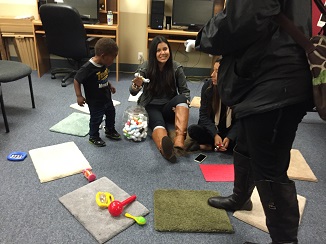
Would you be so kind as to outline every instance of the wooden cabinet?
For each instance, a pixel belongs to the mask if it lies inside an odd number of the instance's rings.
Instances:
[[[100,8],[99,13],[99,17],[100,23],[107,23],[107,13],[108,11],[112,11],[113,15],[113,25],[119,25],[119,0],[99,0],[100,6],[104,6],[104,8]]]

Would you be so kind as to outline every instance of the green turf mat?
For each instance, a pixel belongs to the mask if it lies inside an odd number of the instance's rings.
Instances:
[[[163,189],[159,189],[154,192],[154,216],[155,228],[157,231],[180,232],[211,232],[234,233],[234,231],[229,218],[225,210],[213,208],[208,205],[207,200],[210,197],[219,195],[219,193],[215,191],[199,190],[185,190]]]

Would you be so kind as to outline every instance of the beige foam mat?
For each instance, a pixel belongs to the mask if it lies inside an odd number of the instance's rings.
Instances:
[[[74,142],[67,142],[65,143],[59,144],[30,150],[29,153],[39,178],[41,183],[42,183],[58,179],[75,174],[81,173],[83,169],[91,168],[91,166],[77,146]]]
[[[310,167],[299,150],[295,149],[291,149],[291,155],[289,168],[287,172],[290,179],[301,180],[315,182],[319,181],[318,180],[312,171]]]
[[[194,96],[190,104],[190,107],[200,108],[200,106],[201,98],[199,96],[195,96],[195,98]]]
[[[268,233],[268,230],[266,224],[266,219],[257,189],[255,188],[251,197],[251,199],[253,203],[253,207],[252,211],[235,211],[233,215],[235,217],[242,221],[255,227]],[[298,204],[299,202],[300,221],[301,223],[301,218],[303,213],[306,202],[306,198],[302,196],[298,195],[297,194]]]

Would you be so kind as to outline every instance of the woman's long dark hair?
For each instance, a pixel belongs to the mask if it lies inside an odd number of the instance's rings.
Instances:
[[[211,106],[208,106],[208,114],[214,113],[213,114],[215,115],[217,112],[219,108],[220,100],[220,96],[218,90],[217,85],[213,85],[213,83],[211,83],[207,88],[205,92],[208,92],[208,94],[211,89],[212,91],[211,101],[208,101],[209,104],[211,104]]]
[[[209,92],[212,88],[212,94],[211,101],[207,101],[212,105],[208,107],[208,114],[214,113],[213,114],[215,115],[217,112],[218,111],[221,100],[220,99],[220,95],[218,91],[217,85],[213,85],[213,82],[211,82],[211,83],[207,88],[205,92]],[[218,57],[215,61],[215,63],[219,63],[220,62],[222,58],[220,57]]]
[[[148,70],[147,74],[150,81],[149,86],[148,84],[148,89],[151,90],[154,96],[159,94],[172,95],[171,91],[175,91],[174,71],[173,67],[172,52],[169,42],[167,40],[164,36],[155,36],[152,41],[149,49],[148,62]],[[158,44],[163,42],[166,43],[169,49],[170,56],[163,68],[162,73],[159,69],[159,63],[156,57],[157,49]]]

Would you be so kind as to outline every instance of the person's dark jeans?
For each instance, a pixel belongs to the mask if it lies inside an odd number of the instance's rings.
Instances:
[[[239,126],[237,144],[237,150],[238,152],[251,158],[251,163],[255,181],[266,180],[270,180],[276,182],[280,182],[287,183],[289,180],[287,175],[290,159],[290,152],[296,133],[299,124],[306,113],[306,107],[304,103],[302,103],[263,113],[254,115],[239,119]]]
[[[105,115],[106,116],[105,121],[105,125],[107,129],[113,129],[115,126],[115,114],[116,116],[115,109],[112,100],[111,101],[107,103],[102,106],[89,106],[90,114],[90,118],[89,129],[90,127],[89,134],[90,138],[99,138],[99,127],[101,124],[103,120],[103,116]]]

